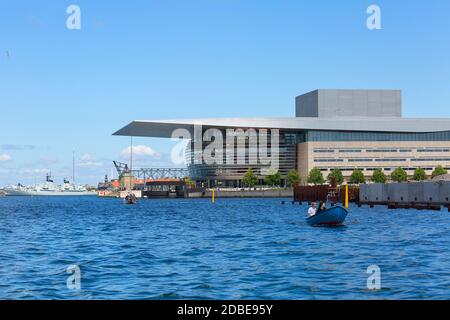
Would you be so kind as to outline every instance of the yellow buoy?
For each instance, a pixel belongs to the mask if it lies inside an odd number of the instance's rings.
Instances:
[[[212,203],[216,202],[215,201],[215,192],[213,188],[212,193]]]
[[[348,209],[349,207],[349,188],[347,183],[345,186],[345,208]]]

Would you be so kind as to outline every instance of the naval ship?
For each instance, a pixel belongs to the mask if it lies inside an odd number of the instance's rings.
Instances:
[[[96,191],[88,191],[84,186],[72,184],[65,178],[63,185],[55,185],[52,179],[50,174],[47,174],[45,182],[41,184],[37,184],[28,186],[24,186],[20,184],[10,187],[3,189],[7,197],[8,196],[84,196],[97,195]]]

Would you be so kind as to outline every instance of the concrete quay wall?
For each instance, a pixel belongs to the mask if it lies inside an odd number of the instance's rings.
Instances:
[[[362,204],[366,203],[375,204],[386,204],[391,203],[406,204],[415,203],[420,204],[443,205],[450,205],[450,181],[442,182],[420,182],[400,183],[378,184],[366,184],[360,186],[360,195],[359,199]]]

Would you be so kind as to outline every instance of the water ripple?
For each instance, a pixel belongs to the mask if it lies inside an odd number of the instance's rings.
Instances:
[[[213,206],[207,199],[185,200],[155,200],[141,201],[135,206],[124,206],[116,199],[76,198],[7,198],[0,198],[0,298],[17,299],[331,299],[448,299],[450,292],[450,258],[446,253],[450,244],[449,212],[435,212],[399,210],[392,211],[382,207],[372,209],[352,207],[345,228],[311,228],[304,221],[307,207],[281,203],[281,199],[218,199]],[[382,291],[367,290],[367,267],[374,264],[382,269]],[[67,266],[76,264],[81,269],[81,290],[67,289]]]

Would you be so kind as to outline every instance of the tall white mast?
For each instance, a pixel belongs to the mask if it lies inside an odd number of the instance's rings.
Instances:
[[[72,169],[72,184],[75,185],[75,153],[73,150],[73,157],[72,161],[73,159],[72,164],[73,168]]]
[[[130,152],[130,171],[132,175],[133,161],[133,137],[131,136]]]
[[[132,190],[133,186],[134,179],[132,171],[133,169],[133,136],[131,136],[130,139],[130,177],[129,175],[130,183],[130,191]]]

